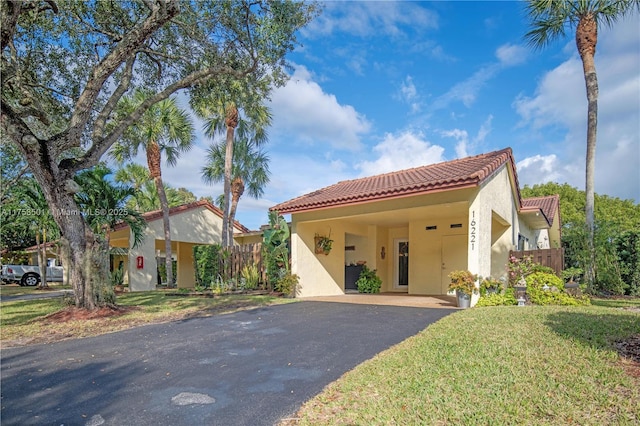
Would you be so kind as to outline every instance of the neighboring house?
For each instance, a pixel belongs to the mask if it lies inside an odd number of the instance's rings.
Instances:
[[[292,237],[292,272],[299,276],[298,296],[338,295],[355,288],[349,265],[366,262],[367,267],[377,270],[382,282],[382,292],[401,292],[417,295],[444,295],[448,293],[449,273],[455,270],[467,270],[485,277],[499,278],[505,276],[509,250],[560,247],[559,196],[522,200],[512,150],[508,148],[502,150],[467,158],[338,183],[273,206],[270,210],[291,215]],[[334,241],[329,255],[315,254],[315,236],[329,236]]]
[[[195,274],[193,252],[193,247],[197,245],[221,244],[222,218],[222,211],[207,201],[203,200],[171,208],[169,212],[173,255],[177,263],[176,283],[179,288],[193,288],[195,284]],[[122,261],[122,266],[128,271],[128,282],[130,291],[140,291],[155,290],[157,283],[157,259],[164,257],[164,232],[161,209],[142,214],[147,223],[144,233],[144,241],[138,246],[133,248],[133,237],[128,226],[123,223],[117,226],[110,236],[111,246],[125,249],[126,255],[114,257],[113,267],[117,268]],[[234,225],[234,232],[245,233],[249,230],[236,221]]]

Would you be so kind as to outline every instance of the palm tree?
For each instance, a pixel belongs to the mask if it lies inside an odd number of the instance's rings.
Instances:
[[[612,26],[616,21],[634,10],[640,11],[640,0],[576,0],[572,1],[562,0],[529,0],[526,9],[531,22],[531,29],[524,37],[533,48],[542,48],[557,39],[565,37],[567,30],[575,31],[576,45],[582,61],[588,103],[587,120],[586,183],[585,187],[586,197],[585,213],[588,237],[589,263],[585,269],[585,277],[588,285],[592,288],[595,280],[594,219],[594,210],[595,154],[596,144],[598,85],[594,59],[597,41],[598,25]]]
[[[135,196],[136,192],[133,186],[112,184],[106,177],[114,173],[102,163],[95,167],[81,172],[73,178],[81,186],[81,191],[75,194],[76,202],[87,217],[86,219],[95,234],[103,237],[108,248],[110,240],[110,233],[118,223],[123,222],[130,226],[134,238],[134,248],[142,241],[143,233],[146,223],[138,210],[127,208],[127,201]]]
[[[127,201],[127,206],[140,212],[147,212],[160,209],[160,203],[156,189],[149,172],[147,168],[135,163],[128,163],[123,167],[118,169],[115,174],[115,181],[121,183],[131,186],[135,190],[135,195]],[[174,188],[164,183],[164,187],[168,202],[169,208],[192,202],[198,200],[192,192],[185,188]]]
[[[253,81],[240,81],[234,80],[221,82],[222,91],[213,89],[208,99],[192,106],[195,112],[206,120],[205,129],[205,135],[212,138],[225,132],[225,148],[223,209],[222,247],[228,247],[233,245],[233,239],[227,236],[232,235],[230,223],[230,208],[233,152],[234,148],[234,139],[236,132],[240,139],[250,140],[257,146],[267,141],[266,128],[271,124],[271,115],[269,109],[263,103],[264,95],[267,91],[267,80]]]
[[[73,178],[81,189],[74,197],[93,233],[96,237],[94,246],[90,247],[92,267],[88,279],[92,281],[91,290],[95,293],[98,300],[106,304],[115,304],[115,294],[109,278],[110,255],[104,255],[110,253],[110,235],[116,224],[123,222],[129,225],[134,237],[134,248],[142,241],[143,231],[146,226],[146,222],[139,212],[126,208],[126,200],[134,196],[135,192],[134,187],[123,185],[115,185],[105,178],[113,172],[102,163],[94,168],[82,171]]]
[[[187,112],[179,108],[174,98],[168,98],[150,107],[141,118],[126,131],[121,140],[114,145],[111,154],[120,163],[137,155],[138,149],[143,146],[146,152],[148,168],[155,185],[163,214],[167,279],[167,284],[173,287],[173,277],[171,239],[169,216],[169,207],[166,194],[161,175],[161,161],[163,151],[166,156],[166,162],[174,167],[180,154],[191,149],[194,136],[194,129]],[[123,99],[120,111],[127,114],[143,102],[151,94],[143,90],[136,90],[132,97]]]
[[[239,139],[235,144],[232,162],[231,185],[231,206],[229,214],[229,224],[228,237],[229,241],[233,241],[233,225],[238,203],[246,188],[250,196],[257,199],[263,195],[265,187],[269,181],[269,158],[265,153],[257,148],[246,139]],[[202,171],[203,180],[209,184],[219,182],[224,179],[225,171],[226,148],[224,144],[215,144],[209,147],[207,155],[207,162]]]

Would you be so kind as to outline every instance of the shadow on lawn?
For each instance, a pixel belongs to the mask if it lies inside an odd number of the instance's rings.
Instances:
[[[546,325],[559,335],[597,349],[614,349],[615,342],[626,339],[640,332],[640,316],[637,312],[618,310],[613,313],[592,313],[581,311],[565,311],[552,314],[547,317]]]

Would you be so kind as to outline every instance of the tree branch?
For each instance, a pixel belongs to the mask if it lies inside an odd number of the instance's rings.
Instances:
[[[232,75],[238,78],[242,78],[254,71],[257,65],[255,61],[250,68],[240,71],[231,68],[226,66],[218,67],[210,67],[203,70],[196,71],[176,82],[168,86],[163,90],[148,98],[143,102],[127,117],[122,120],[106,137],[94,140],[91,147],[85,154],[71,165],[71,171],[75,172],[85,168],[94,166],[112,145],[121,137],[125,130],[141,117],[151,106],[167,98],[179,90],[190,87],[212,76],[221,74]]]
[[[20,114],[16,111],[8,104],[2,100],[1,105],[1,110],[0,121],[4,136],[14,142],[25,152],[30,151],[32,146],[37,144],[39,140],[26,123],[20,118]]]
[[[122,77],[118,86],[99,114],[94,123],[94,129],[92,133],[92,139],[96,140],[102,137],[107,119],[111,114],[120,99],[128,89],[130,84],[133,72],[133,67],[135,60],[135,56],[128,58],[127,60]]]
[[[152,6],[150,15],[141,23],[137,25],[123,37],[121,42],[117,44],[111,52],[104,57],[100,63],[96,66],[83,91],[76,102],[65,139],[74,143],[79,143],[81,135],[91,115],[91,107],[95,102],[105,82],[136,49],[140,45],[159,28],[179,13],[179,0],[158,0]]]

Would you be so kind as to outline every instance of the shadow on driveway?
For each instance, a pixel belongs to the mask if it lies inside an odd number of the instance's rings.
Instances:
[[[344,373],[383,350],[419,332],[432,323],[456,310],[303,301],[204,318],[195,318],[171,323],[151,325],[91,338],[59,342],[54,344],[5,349],[1,351],[2,395],[2,425],[58,424],[73,425],[272,425],[282,418],[291,416],[302,404]]]

